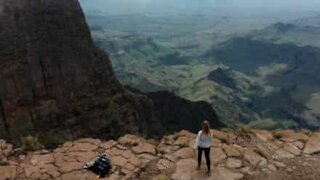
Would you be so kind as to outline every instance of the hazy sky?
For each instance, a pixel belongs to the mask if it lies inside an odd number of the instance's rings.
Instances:
[[[308,11],[318,11],[320,8],[320,0],[80,0],[85,10],[97,10],[107,12],[111,14],[119,14],[138,13],[136,12],[145,13],[156,13],[160,14],[171,13],[198,13],[210,11],[224,11],[228,12],[233,11],[255,11],[259,12],[264,11],[268,12],[277,11],[303,12]]]

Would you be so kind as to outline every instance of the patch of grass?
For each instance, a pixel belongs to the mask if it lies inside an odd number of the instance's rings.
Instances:
[[[247,126],[241,126],[240,129],[241,132],[246,133],[248,134],[253,133],[253,129]]]
[[[152,139],[148,139],[147,142],[153,145],[157,146],[159,143],[160,142],[155,141],[157,140]]]
[[[64,143],[66,140],[63,135],[62,135],[58,133],[50,132],[46,132],[48,133],[41,134],[39,137],[39,142],[43,145],[44,145],[45,148],[52,149],[56,148],[60,145]]]
[[[1,160],[0,161],[0,166],[5,166],[9,165],[8,162]]]
[[[38,137],[37,136],[27,135],[29,136],[22,137],[21,140],[22,146],[21,148],[25,151],[34,151],[39,150],[44,148],[44,147],[39,141]]]

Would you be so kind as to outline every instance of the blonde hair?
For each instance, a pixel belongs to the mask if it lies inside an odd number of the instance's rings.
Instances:
[[[207,135],[210,133],[210,125],[208,121],[206,120],[202,122],[202,132]]]

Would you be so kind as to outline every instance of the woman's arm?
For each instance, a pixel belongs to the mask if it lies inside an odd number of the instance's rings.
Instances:
[[[194,146],[195,150],[197,148],[199,144],[199,140],[201,135],[201,131],[199,131],[196,137]]]

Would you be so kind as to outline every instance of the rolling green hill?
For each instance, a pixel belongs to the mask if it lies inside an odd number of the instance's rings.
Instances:
[[[150,17],[143,15],[132,15],[134,16],[98,17],[89,17],[93,36],[96,44],[100,47],[107,50],[112,58],[113,67],[119,80],[126,85],[144,92],[154,92],[167,90],[179,96],[192,101],[204,101],[210,103],[220,119],[231,127],[245,126],[268,129],[285,128],[302,128],[317,129],[320,124],[320,97],[320,50],[317,46],[317,38],[320,34],[319,27],[303,26],[298,23],[275,23],[259,30],[254,30],[243,36],[244,28],[235,29],[226,27],[237,26],[230,18],[216,17],[209,21],[207,16],[197,16],[187,19],[182,16],[175,16],[170,19],[166,17]]]

